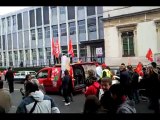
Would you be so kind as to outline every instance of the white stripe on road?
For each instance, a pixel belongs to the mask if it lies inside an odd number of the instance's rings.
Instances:
[[[4,89],[9,91],[9,89],[7,88],[2,88]],[[15,89],[13,90],[19,91],[21,89]]]

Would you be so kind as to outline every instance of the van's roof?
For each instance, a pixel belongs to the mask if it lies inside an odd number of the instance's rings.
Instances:
[[[17,71],[20,72],[36,72],[34,71]]]

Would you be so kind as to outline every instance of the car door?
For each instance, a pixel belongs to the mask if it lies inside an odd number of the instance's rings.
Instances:
[[[48,69],[44,70],[43,70],[38,73],[37,76],[36,76],[40,84],[43,84],[43,80],[44,81],[48,79]]]

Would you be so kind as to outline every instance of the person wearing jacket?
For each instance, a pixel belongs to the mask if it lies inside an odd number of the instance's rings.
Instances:
[[[5,80],[6,78],[9,86],[9,89],[10,93],[14,92],[14,74],[11,67],[9,67],[7,73],[6,71]]]
[[[99,81],[98,83],[96,77],[93,77],[95,78],[91,80],[92,82],[92,84],[87,88],[85,93],[84,93],[86,97],[89,95],[93,95],[97,96],[98,99],[99,95],[99,91],[100,87]]]
[[[0,81],[0,106],[4,109],[5,113],[8,113],[10,111],[12,104],[11,100],[11,96],[9,92],[3,89],[3,81]]]
[[[122,114],[131,113],[129,114],[133,113],[136,113],[135,105],[134,101],[128,99],[128,98],[125,94],[123,87],[119,84],[115,84],[111,86],[110,89],[111,97],[113,98],[115,106],[116,106],[116,113],[118,114]]]
[[[17,109],[16,113],[60,113],[59,109],[58,108],[55,104],[54,100],[50,97],[46,95],[45,96],[41,90],[40,91],[38,86],[37,84],[32,82],[28,82],[26,85],[26,90],[28,91],[29,95],[21,101],[21,102]]]

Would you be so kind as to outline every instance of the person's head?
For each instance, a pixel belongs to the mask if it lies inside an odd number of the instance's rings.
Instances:
[[[32,82],[27,82],[26,85],[26,91],[28,94],[32,92],[38,91],[39,89],[38,85],[36,83]]]
[[[8,70],[12,70],[11,66],[10,68],[9,66]]]
[[[121,65],[119,69],[121,70],[119,71],[125,71],[126,69],[124,65]]]
[[[122,95],[123,97],[125,94],[123,87],[119,84],[113,84],[110,88],[111,95],[114,100],[121,100],[122,99]]]
[[[104,62],[102,65],[102,69],[106,69],[107,66]]]
[[[69,75],[69,71],[67,70],[65,70],[64,73],[65,75]]]
[[[130,65],[128,65],[127,68],[130,72],[131,71],[133,70],[133,67]]]
[[[121,65],[125,66],[124,62],[123,64],[122,62]]]
[[[112,84],[112,82],[111,78],[106,77],[102,79],[101,82],[101,86],[103,90],[104,91],[105,91],[109,90]]]
[[[97,113],[100,107],[100,103],[98,99],[95,95],[90,95],[88,96],[87,97],[85,101],[84,108],[83,114],[84,113]]]
[[[108,66],[106,66],[106,69],[110,70],[110,67]]]
[[[156,68],[157,66],[156,62],[152,62],[151,64],[153,68]]]
[[[29,73],[28,76],[27,74],[25,80],[29,81],[30,79],[31,81],[32,77]]]
[[[95,75],[95,74],[94,70],[90,69],[89,71],[88,69],[88,73],[89,77],[94,77]]]
[[[3,89],[3,82],[4,81],[0,80],[0,89]]]

